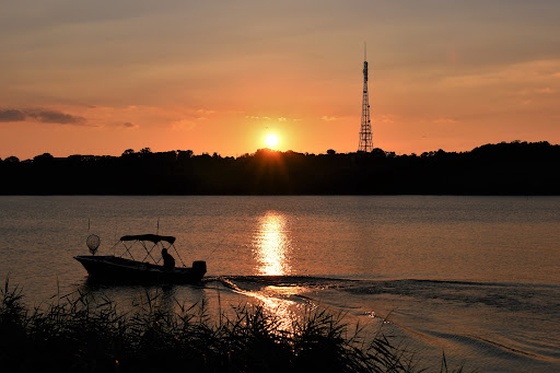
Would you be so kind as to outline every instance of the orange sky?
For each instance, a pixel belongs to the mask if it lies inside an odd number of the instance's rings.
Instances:
[[[228,1],[132,0],[112,1],[28,0],[4,3],[0,17],[0,159],[15,155],[22,160],[46,153],[62,157],[74,154],[119,155],[125,150],[149,147],[152,151],[193,150],[195,154],[215,152],[223,156],[238,156],[265,147],[264,137],[271,131],[279,136],[278,150],[320,154],[330,149],[345,153],[358,150],[362,92],[363,45],[366,41],[370,71],[370,98],[374,146],[403,155],[441,149],[448,151],[466,151],[483,144],[517,140],[560,142],[560,2],[547,0],[524,1],[520,0],[454,2],[443,0],[406,1],[310,0],[288,1],[248,0]]]

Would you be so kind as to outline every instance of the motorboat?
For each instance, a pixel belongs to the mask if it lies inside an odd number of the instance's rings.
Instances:
[[[206,262],[201,260],[193,261],[191,267],[186,267],[174,244],[177,238],[171,236],[165,236],[157,234],[124,235],[112,246],[112,253],[108,255],[96,255],[101,240],[98,235],[92,234],[87,237],[86,242],[91,255],[81,255],[73,257],[81,263],[88,273],[88,278],[93,281],[116,283],[144,283],[148,284],[155,283],[200,283],[207,270]],[[178,257],[178,265],[164,266],[163,260],[160,253],[167,252]]]

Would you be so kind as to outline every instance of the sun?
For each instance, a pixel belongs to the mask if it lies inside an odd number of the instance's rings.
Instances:
[[[270,133],[265,136],[265,143],[267,147],[271,149],[275,149],[279,142],[279,136],[273,133]]]

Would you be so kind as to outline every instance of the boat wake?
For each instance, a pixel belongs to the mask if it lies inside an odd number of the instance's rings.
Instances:
[[[503,283],[406,279],[390,280],[361,280],[304,276],[221,276],[205,278],[205,286],[217,286],[247,300],[270,306],[273,311],[279,314],[287,309],[295,312],[309,306],[323,306],[335,312],[342,312],[363,325],[369,323],[378,329],[380,322],[390,325],[390,333],[407,339],[423,355],[432,356],[433,364],[440,364],[443,350],[448,361],[467,362],[469,356],[477,356],[476,362],[469,362],[468,367],[482,371],[526,371],[553,372],[560,371],[560,327],[556,321],[560,315],[560,286],[543,284]],[[512,334],[512,324],[516,325]]]
[[[556,285],[512,283],[495,283],[407,279],[399,280],[361,280],[305,276],[220,276],[218,277],[208,277],[203,280],[205,284],[220,283],[225,287],[237,292],[241,293],[263,289],[271,286],[293,288],[297,287],[305,292],[317,294],[329,291],[336,291],[348,297],[388,296],[405,297],[413,298],[419,301],[427,301],[448,302],[465,306],[486,306],[512,312],[522,312],[537,313],[539,317],[547,319],[553,316],[558,316],[560,308],[560,286]]]

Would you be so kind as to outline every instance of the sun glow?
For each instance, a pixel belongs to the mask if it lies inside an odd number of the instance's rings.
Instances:
[[[275,149],[277,146],[279,142],[279,136],[273,133],[270,133],[265,136],[265,143],[267,147],[271,149]]]

